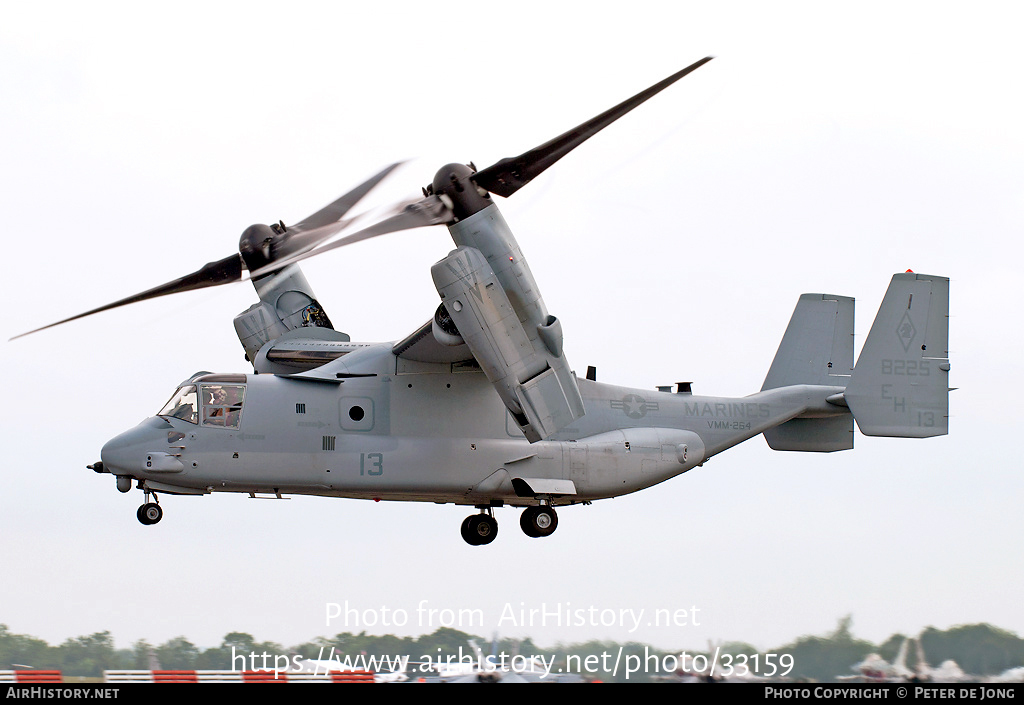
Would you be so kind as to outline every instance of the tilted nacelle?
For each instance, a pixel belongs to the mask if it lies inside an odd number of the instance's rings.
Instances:
[[[319,328],[333,331],[333,326],[323,309],[317,301],[304,275],[295,267],[254,283],[261,301],[235,317],[233,322],[236,332],[249,360],[255,363],[260,350],[268,343],[276,340],[290,331],[302,328]],[[348,341],[349,337],[342,333],[336,333],[330,339]]]
[[[515,240],[496,207],[491,206],[449,227],[458,248],[432,267],[431,273],[444,308],[457,330],[442,324],[443,316],[435,316],[434,333],[440,343],[449,344],[465,342],[528,440],[534,442],[548,437],[584,415],[583,402],[574,376],[563,354],[561,326],[556,317],[548,314],[529,268]]]

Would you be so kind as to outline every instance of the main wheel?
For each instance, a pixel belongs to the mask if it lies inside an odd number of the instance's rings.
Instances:
[[[537,507],[531,507],[526,508],[522,513],[520,519],[520,524],[523,531],[528,537],[534,538],[538,537],[533,528],[533,515],[536,511]]]
[[[461,532],[465,541],[471,545],[486,545],[493,541],[497,534],[498,530],[498,526],[496,520],[492,517],[486,514],[477,514],[466,518],[462,523]]]
[[[146,503],[139,507],[137,511],[137,517],[142,524],[147,525],[155,524],[161,520],[163,513],[158,504],[154,503]]]
[[[557,528],[558,520],[555,510],[549,506],[532,506],[526,508],[521,515],[521,528],[527,536],[535,538],[550,536]]]
[[[474,538],[470,532],[470,523],[474,518],[473,514],[465,518],[462,523],[460,529],[462,537],[469,545],[478,545],[474,540]]]

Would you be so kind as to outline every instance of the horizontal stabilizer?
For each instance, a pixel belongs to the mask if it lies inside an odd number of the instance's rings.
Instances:
[[[849,413],[841,416],[821,418],[796,418],[762,433],[772,450],[816,452],[830,452],[852,449],[854,445],[853,420]]]
[[[859,357],[844,397],[862,433],[873,436],[922,437],[945,435],[948,430],[948,331],[949,279],[909,272],[894,275]]]

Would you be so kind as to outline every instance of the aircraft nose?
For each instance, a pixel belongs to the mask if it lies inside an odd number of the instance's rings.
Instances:
[[[140,469],[137,454],[132,452],[133,447],[137,445],[138,429],[133,429],[117,436],[106,443],[101,450],[101,459],[104,469],[116,475],[131,475]],[[135,455],[135,462],[132,461]]]
[[[116,475],[129,475],[136,476],[144,470],[146,453],[153,448],[158,447],[155,443],[159,438],[160,432],[151,427],[148,420],[138,426],[122,433],[107,442],[101,449],[101,460],[106,471]]]

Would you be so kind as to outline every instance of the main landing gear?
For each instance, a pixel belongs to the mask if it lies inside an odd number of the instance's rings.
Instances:
[[[528,537],[536,538],[549,536],[556,530],[558,523],[557,515],[553,507],[547,506],[533,506],[525,508],[520,519],[521,528]]]
[[[461,529],[462,538],[469,544],[475,546],[490,544],[498,534],[498,525],[493,516],[493,511],[491,507],[486,507],[478,514],[469,516],[462,522]],[[521,528],[528,537],[535,538],[550,536],[556,530],[558,523],[557,515],[553,507],[545,505],[527,507],[523,512],[520,519]]]
[[[153,492],[153,498],[156,501],[150,502],[150,492],[145,490],[145,502],[137,511],[137,517],[140,522],[145,525],[150,525],[158,523],[162,518],[163,512],[158,503],[158,499]]]
[[[467,517],[461,524],[461,533],[463,538],[469,545],[486,545],[493,541],[498,531],[498,525],[492,514],[492,510],[488,507],[485,512]]]

